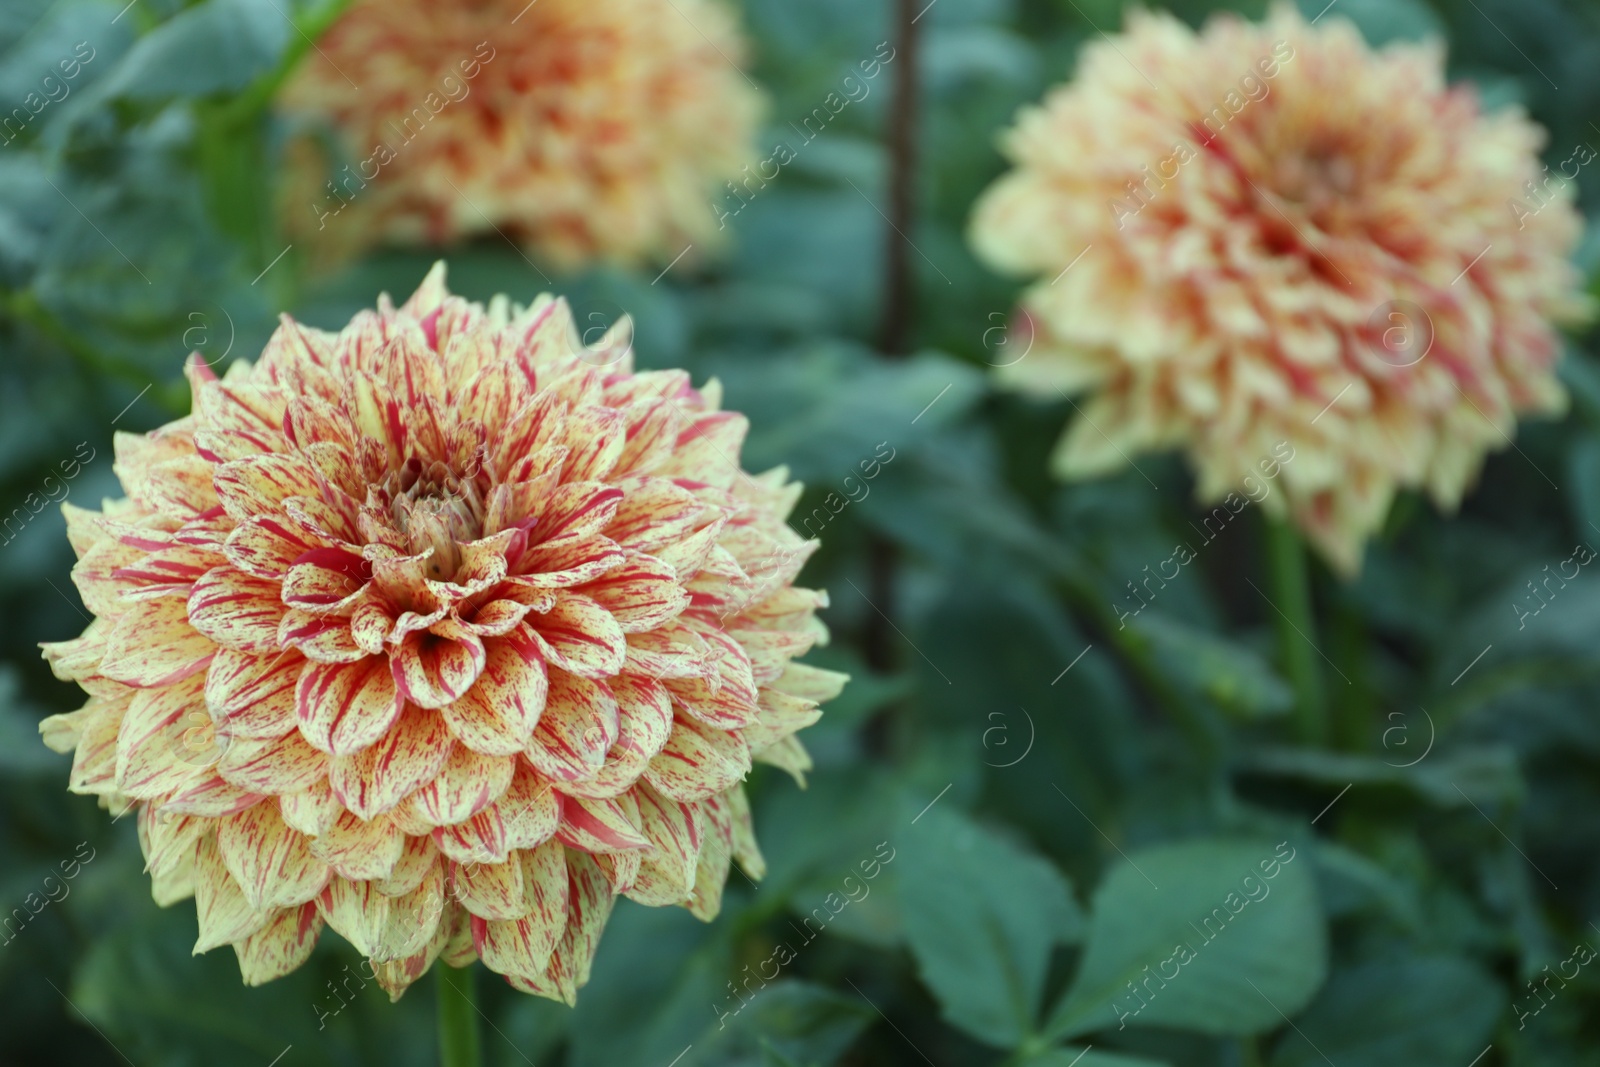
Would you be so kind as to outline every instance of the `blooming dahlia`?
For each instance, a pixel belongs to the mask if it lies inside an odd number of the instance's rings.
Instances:
[[[247,983],[263,982],[299,966],[326,922],[366,955],[394,997],[441,956],[458,967],[477,957],[520,989],[572,1002],[616,895],[714,916],[732,857],[754,877],[763,869],[741,783],[754,758],[802,775],[810,763],[793,733],[817,719],[844,676],[791,661],[826,635],[814,613],[827,596],[791,584],[812,548],[783,522],[799,491],[781,468],[753,478],[737,465],[746,419],[720,409],[717,383],[695,390],[683,371],[632,372],[625,323],[590,349],[578,341],[566,303],[544,296],[525,309],[497,296],[487,307],[448,294],[441,264],[401,308],[386,299],[335,334],[284,319],[255,366],[237,362],[221,381],[192,359],[193,414],[143,436],[118,434],[116,471],[128,495],[98,514],[66,505],[77,587],[96,618],[79,639],[44,646],[55,671],[90,692],[86,707],[43,723],[47,744],[76,754],[70,788],[138,812],[139,836],[160,904],[196,897],[202,950],[233,944]]]
[[[1054,458],[1061,472],[1080,477],[1112,469],[1143,449],[1182,446],[1198,470],[1198,495],[1210,502],[1223,497],[1285,441],[1295,456],[1266,507],[1290,515],[1341,571],[1356,570],[1365,539],[1381,524],[1396,487],[1424,487],[1443,509],[1456,507],[1489,450],[1507,444],[1519,413],[1558,412],[1566,398],[1552,371],[1561,345],[1550,321],[1574,321],[1585,312],[1567,256],[1581,228],[1568,194],[1539,171],[1540,130],[1514,108],[1485,115],[1468,87],[1446,88],[1438,45],[1394,45],[1376,53],[1336,14],[1311,27],[1285,6],[1260,26],[1221,16],[1197,34],[1170,16],[1134,12],[1123,35],[1087,47],[1076,79],[1023,113],[1002,144],[1016,167],[986,192],[975,212],[971,236],[980,255],[999,268],[1040,277],[1022,299],[1038,343],[1004,374],[1047,395],[1093,392]]]
[[[624,262],[672,259],[690,244],[712,244],[720,230],[709,202],[722,183],[756,160],[753,137],[763,100],[737,65],[745,50],[733,16],[722,0],[538,0],[491,0],[465,5],[422,0],[357,0],[300,67],[284,94],[290,112],[325,120],[336,130],[349,163],[326,184],[326,160],[302,167],[284,206],[292,229],[336,243],[443,241],[497,230],[567,266],[598,258]],[[353,217],[334,219],[349,201]]]

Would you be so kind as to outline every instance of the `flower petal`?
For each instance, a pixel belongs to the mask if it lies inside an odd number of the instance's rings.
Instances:
[[[485,666],[474,684],[461,698],[440,708],[441,715],[455,736],[466,746],[484,755],[513,755],[524,749],[546,705],[548,683],[543,656],[527,628],[521,626],[504,637],[485,641]]]
[[[740,735],[709,727],[695,720],[680,716],[676,720],[670,737],[662,752],[653,759],[643,777],[666,797],[685,802],[700,800],[724,791],[741,780],[749,771],[751,763],[746,745]]]
[[[298,907],[282,909],[256,932],[233,946],[238,957],[242,978],[246,986],[257,986],[289,973],[309,959],[324,925],[315,903],[308,903]]]
[[[405,705],[384,657],[368,657],[359,662],[348,664],[306,663],[297,685],[296,703],[301,735],[319,750],[337,755],[349,755],[369,746],[391,729]]]
[[[194,586],[188,597],[189,620],[194,628],[220,645],[247,652],[265,653],[278,651],[278,630],[286,610],[280,596],[280,584],[274,580],[256,577],[226,564],[211,569]]]
[[[606,751],[617,739],[619,727],[617,700],[605,684],[556,670],[549,674],[549,691],[545,710],[527,746],[526,754],[533,766],[547,777],[561,781],[572,781],[590,776],[603,765]]]
[[[244,893],[252,908],[288,908],[309,902],[321,891],[330,874],[328,866],[312,854],[309,839],[285,824],[275,803],[263,803],[222,820],[218,828],[217,843],[223,862]]]
[[[393,726],[371,745],[352,755],[335,755],[329,765],[329,783],[333,792],[349,811],[365,820],[396,807],[407,796],[428,784],[445,765],[455,743],[441,718],[435,713],[408,705]]]
[[[158,687],[171,685],[206,667],[216,651],[216,645],[192,626],[188,620],[185,601],[174,596],[134,602],[117,620],[108,640],[105,656],[99,671],[109,678],[138,687]]]

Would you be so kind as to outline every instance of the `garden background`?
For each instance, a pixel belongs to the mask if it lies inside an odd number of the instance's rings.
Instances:
[[[746,0],[751,76],[772,98],[759,144],[793,156],[749,201],[726,199],[727,252],[666,267],[563,273],[494,236],[450,249],[383,251],[320,275],[274,221],[286,125],[271,109],[276,89],[338,9],[288,0],[9,0],[0,7],[0,108],[20,102],[63,57],[82,61],[68,93],[0,147],[0,732],[0,914],[55,884],[49,904],[0,936],[0,1059],[16,1064],[395,1065],[434,1063],[433,975],[393,1007],[338,937],[325,937],[309,965],[263,988],[244,989],[228,949],[192,959],[193,905],[154,906],[133,829],[64,789],[68,762],[38,743],[38,719],[82,702],[76,688],[52,679],[36,648],[84,627],[57,498],[92,507],[119,492],[111,472],[112,432],[148,430],[186,412],[185,355],[221,362],[258,353],[280,310],[334,328],[386,290],[402,298],[440,255],[464,295],[565,293],[584,329],[633,316],[638,363],[718,377],[753,425],[744,466],[787,464],[808,489],[795,516],[823,539],[803,581],[830,590],[833,643],[810,658],[855,677],[805,739],[818,764],[805,791],[769,767],[751,777],[755,819],[770,870],[759,886],[734,873],[718,920],[620,903],[575,1010],[518,993],[480,973],[487,1062],[585,1067],[872,1064],[1140,1067],[1576,1066],[1600,1061],[1600,832],[1600,580],[1585,568],[1530,619],[1527,585],[1600,543],[1600,373],[1593,337],[1570,344],[1560,372],[1573,400],[1563,420],[1524,423],[1453,518],[1406,494],[1350,583],[1314,564],[1310,606],[1328,737],[1301,745],[1283,638],[1259,508],[1246,508],[1124,629],[1127,588],[1203,521],[1182,461],[1153,455],[1119,476],[1062,487],[1044,460],[1074,409],[996,391],[986,373],[1027,351],[1011,313],[1020,285],[981,268],[963,238],[972,202],[1002,168],[995,133],[1071,71],[1081,45],[1121,26],[1121,5],[1102,0]],[[1303,14],[1354,20],[1369,41],[1442,37],[1452,78],[1472,81],[1492,108],[1521,103],[1548,131],[1552,167],[1600,137],[1600,4],[1548,0],[1315,0]],[[849,95],[818,134],[801,126],[832,94]],[[1600,207],[1600,168],[1576,177],[1587,213]],[[1593,277],[1600,255],[1592,226],[1578,262]],[[1179,1],[1174,13],[1197,25],[1214,7]],[[909,199],[892,195],[896,163],[910,166]],[[915,84],[914,108],[896,110],[898,79]]]

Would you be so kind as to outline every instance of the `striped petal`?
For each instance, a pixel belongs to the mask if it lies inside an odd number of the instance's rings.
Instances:
[[[590,776],[603,765],[606,751],[617,739],[619,727],[618,705],[607,685],[559,671],[551,672],[546,708],[526,749],[527,756],[534,767],[547,777],[563,781],[576,780]]]
[[[217,835],[217,843],[223,862],[253,908],[288,908],[311,901],[326,883],[330,873],[327,865],[312,854],[309,839],[287,825],[280,816],[276,803],[259,804],[221,821]]]
[[[562,594],[548,613],[528,616],[527,622],[544,656],[550,663],[574,674],[590,678],[605,678],[620,671],[626,658],[627,644],[623,629],[606,609],[589,597],[573,594]]]
[[[233,785],[262,794],[284,795],[304,791],[327,776],[327,756],[311,747],[297,731],[275,739],[234,739],[216,766],[216,772]]]
[[[310,847],[313,854],[328,864],[340,878],[355,881],[386,879],[391,875],[400,859],[405,846],[405,837],[390,820],[381,817],[370,821],[364,820],[347,811],[342,813],[326,830],[312,841]]]
[[[280,597],[280,583],[241,572],[229,564],[209,570],[195,585],[188,597],[189,619],[194,628],[220,645],[242,651],[259,653],[276,652],[279,648],[277,639],[279,627],[286,610]]]
[[[527,910],[521,918],[508,921],[495,921],[474,917],[471,924],[474,947],[486,966],[499,974],[534,979],[543,974],[553,951],[563,936],[567,925],[570,884],[563,847],[554,841],[542,846],[517,853]]]
[[[687,899],[694,887],[701,842],[699,806],[669,799],[648,786],[643,786],[633,793],[639,810],[641,829],[653,848],[642,858],[640,870],[626,894],[641,904],[653,906],[677,904]]]
[[[531,904],[526,900],[522,865],[516,852],[512,852],[504,863],[452,864],[451,885],[456,899],[476,918],[486,920],[517,920],[528,914]]]
[[[330,762],[329,781],[333,793],[348,810],[364,820],[393,808],[409,795],[431,782],[445,765],[455,743],[441,718],[432,712],[409,706],[393,726],[371,745],[352,755],[335,755]]]
[[[500,798],[512,782],[515,764],[512,758],[480,755],[463,745],[456,745],[437,772],[407,800],[407,806],[415,816],[431,826],[451,825],[467,820]]]
[[[562,818],[556,837],[568,846],[591,854],[649,848],[652,844],[636,824],[637,808],[628,797],[613,799],[590,799],[567,796],[562,800]]]
[[[223,733],[234,738],[278,738],[295,729],[298,723],[294,694],[306,661],[298,653],[288,650],[270,655],[259,655],[221,647],[209,667],[205,681],[205,701]]]
[[[737,734],[715,729],[687,717],[678,717],[666,746],[651,762],[644,775],[651,786],[672,799],[688,802],[700,800],[724,791],[744,778],[751,766],[748,750],[742,738]]]
[[[441,715],[453,733],[467,747],[486,755],[514,755],[524,749],[546,705],[548,683],[543,656],[527,627],[520,626],[506,636],[486,641],[484,669],[470,689],[459,699],[441,708]]]
[[[309,959],[325,923],[313,902],[298,907],[286,908],[278,912],[258,931],[233,945],[239,961],[242,978],[246,986],[257,986],[289,973]]]
[[[486,653],[481,639],[458,625],[447,628],[440,622],[432,630],[408,633],[390,658],[394,682],[406,699],[424,708],[441,708],[456,701],[468,692],[485,667]]]
[[[690,598],[678,582],[676,572],[670,567],[642,553],[630,552],[622,566],[615,568],[597,580],[584,584],[578,591],[597,602],[617,623],[625,633],[654,630],[682,613],[690,604]]]
[[[261,929],[272,917],[271,913],[252,906],[239,884],[232,878],[222,860],[215,839],[207,836],[201,840],[197,851],[194,872],[194,886],[200,935],[193,950],[197,955],[221,945],[243,940]]]
[[[206,667],[216,651],[216,645],[192,626],[187,617],[185,600],[173,596],[134,602],[117,620],[108,640],[105,656],[99,671],[109,678],[138,687],[158,687],[171,685]]]
[[[359,662],[348,664],[306,663],[297,685],[296,704],[300,732],[310,744],[322,751],[337,755],[350,755],[372,744],[391,728],[400,716],[405,703],[384,657],[368,657]]]

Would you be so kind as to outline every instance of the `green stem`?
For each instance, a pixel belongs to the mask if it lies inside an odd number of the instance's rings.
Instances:
[[[1299,740],[1309,745],[1324,745],[1327,739],[1326,703],[1317,662],[1316,630],[1311,607],[1310,585],[1305,552],[1298,533],[1285,521],[1269,517],[1266,521],[1265,538],[1270,593],[1277,625],[1282,663],[1296,696],[1296,723]]]
[[[470,967],[457,971],[439,962],[434,968],[437,982],[440,1067],[481,1067],[481,1054],[475,988],[475,969]]]
[[[1196,758],[1207,765],[1221,757],[1218,739],[1206,719],[1162,673],[1156,665],[1148,640],[1134,628],[1125,625],[1095,586],[1062,570],[1057,571],[1060,586],[1069,601],[1105,635],[1154,701],[1159,705],[1192,745]]]

